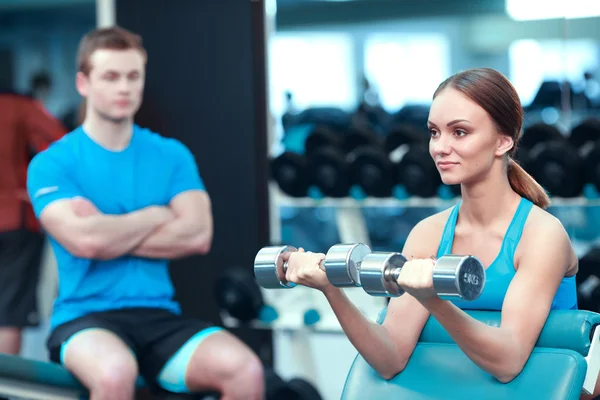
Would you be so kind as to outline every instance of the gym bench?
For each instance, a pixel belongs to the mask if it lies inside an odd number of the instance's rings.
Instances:
[[[503,384],[474,364],[455,343],[443,327],[431,315],[425,326],[416,347],[405,369],[390,380],[383,380],[359,354],[351,366],[342,394],[342,400],[370,399],[374,400],[393,399],[430,400],[434,399],[457,400],[472,398],[491,400],[521,399],[578,400],[583,390],[593,391],[600,369],[600,329],[596,329],[600,323],[600,314],[579,310],[558,310],[551,311],[530,357],[521,373],[509,383]],[[500,326],[501,313],[489,311],[467,311],[473,318],[492,326]],[[376,322],[382,323],[387,310],[382,310]]]

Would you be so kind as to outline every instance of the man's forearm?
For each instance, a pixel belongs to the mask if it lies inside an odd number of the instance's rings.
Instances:
[[[99,214],[83,218],[82,227],[82,234],[87,238],[93,249],[94,258],[105,259],[113,259],[129,253],[137,246],[161,224],[165,221],[164,217],[157,215],[151,208],[147,208],[123,215],[109,215]]]
[[[147,237],[133,250],[132,254],[137,256],[151,258],[164,258],[171,259],[183,257],[193,254],[202,254],[208,251],[212,237],[212,230],[210,226],[198,222],[184,217],[178,217],[160,227]]]

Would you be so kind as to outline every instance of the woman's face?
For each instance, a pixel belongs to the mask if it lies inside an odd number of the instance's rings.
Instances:
[[[513,146],[513,141],[509,136],[498,133],[492,120],[484,109],[457,90],[447,87],[434,100],[430,109],[428,124],[431,137],[429,146],[430,154],[434,161],[444,184],[451,185],[465,183],[480,179],[486,175],[496,160],[501,161],[500,158]]]

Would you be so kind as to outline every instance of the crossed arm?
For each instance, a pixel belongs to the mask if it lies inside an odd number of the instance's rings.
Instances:
[[[152,206],[123,215],[111,215],[103,214],[90,202],[82,198],[58,200],[48,205],[40,216],[40,221],[45,229],[72,254],[78,257],[94,259],[112,259],[128,254],[132,254],[140,257],[173,259],[193,254],[203,254],[209,251],[212,239],[213,224],[210,200],[206,192],[199,190],[190,190],[181,193],[172,199],[168,207]]]

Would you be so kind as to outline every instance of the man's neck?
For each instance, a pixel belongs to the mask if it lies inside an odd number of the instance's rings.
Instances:
[[[113,121],[105,119],[97,115],[93,112],[88,113],[85,120],[82,125],[84,131],[90,138],[101,146],[111,151],[121,151],[128,147],[133,133],[133,121],[130,119],[119,121]]]

